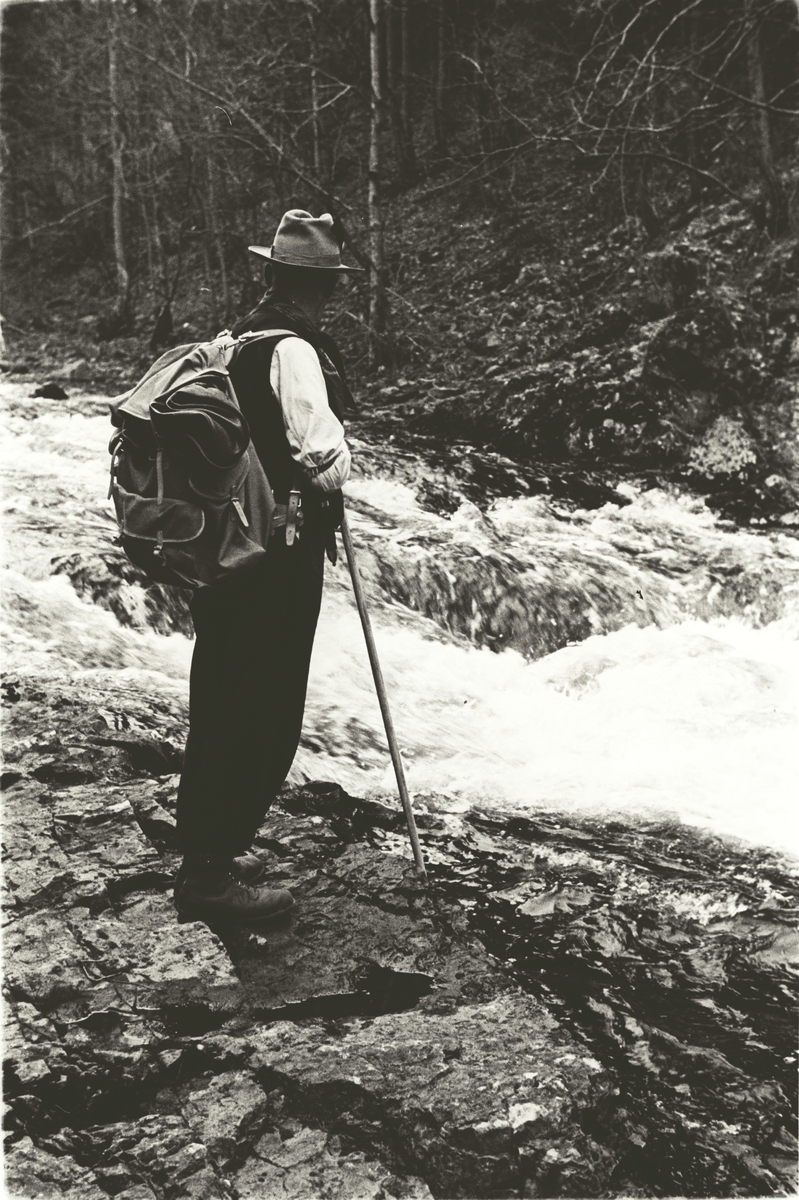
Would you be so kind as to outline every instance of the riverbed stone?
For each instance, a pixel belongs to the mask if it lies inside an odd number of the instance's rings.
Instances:
[[[6,981],[12,994],[64,1019],[115,1006],[154,1010],[198,1003],[214,1011],[234,1011],[242,1001],[241,987],[226,952],[218,938],[203,923],[178,924],[172,904],[166,896],[151,893],[128,902],[122,910],[94,917],[78,907],[65,913],[37,912],[12,923],[5,933]]]
[[[431,895],[408,859],[376,852],[360,843],[322,861],[317,870],[309,871],[303,863],[278,862],[269,875],[274,885],[289,886],[298,901],[292,925],[263,931],[240,957],[240,971],[251,1005],[261,1013],[293,1015],[335,1015],[346,996],[352,1005],[377,1011],[410,1006],[429,996],[425,1003],[443,1006],[490,998],[507,989],[507,977],[494,966],[481,943],[467,932],[460,910]]]
[[[6,799],[6,894],[12,911],[24,911],[54,902],[68,904],[101,904],[108,891],[119,893],[162,878],[165,885],[169,880],[162,859],[143,833],[126,797],[114,789],[71,787],[55,794],[39,781],[25,780],[15,787]]]
[[[99,1186],[94,1172],[80,1166],[70,1155],[56,1156],[36,1147],[30,1137],[24,1137],[10,1148],[5,1155],[5,1194],[12,1200],[54,1200],[54,1197],[67,1196],[71,1200],[106,1200],[107,1193]]]
[[[242,1071],[231,1071],[215,1077],[205,1085],[192,1091],[181,1110],[188,1125],[219,1162],[226,1163],[245,1154],[254,1142],[268,1116],[269,1108],[265,1093],[250,1075]]]
[[[359,1153],[342,1154],[340,1139],[319,1129],[302,1127],[286,1139],[277,1131],[268,1132],[261,1138],[248,1162],[232,1179],[240,1200],[261,1200],[265,1197],[279,1196],[286,1200],[304,1200],[311,1196],[324,1196],[326,1200],[393,1200],[396,1196],[408,1200],[432,1200],[432,1194],[426,1184],[417,1177],[398,1177],[380,1162]]]
[[[524,1150],[533,1173],[545,1149],[554,1146],[566,1154],[582,1132],[579,1124],[610,1095],[612,1081],[601,1065],[580,1049],[534,999],[514,991],[482,1005],[461,1007],[445,1016],[419,1012],[391,1014],[352,1022],[341,1036],[331,1039],[322,1025],[301,1027],[283,1021],[251,1033],[258,1049],[249,1064],[265,1088],[283,1088],[300,1105],[326,1112],[330,1130],[400,1155],[442,1195],[463,1195],[465,1181],[471,1179],[480,1195],[504,1185],[519,1172],[519,1156]]]

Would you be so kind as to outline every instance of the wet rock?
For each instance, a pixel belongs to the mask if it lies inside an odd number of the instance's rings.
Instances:
[[[128,902],[118,913],[109,912],[95,918],[78,908],[62,913],[34,913],[11,924],[4,937],[9,960],[5,979],[13,994],[51,1013],[56,1011],[61,1017],[78,1016],[117,1004],[155,1010],[198,1003],[213,1011],[232,1011],[241,1003],[241,988],[223,946],[204,924],[178,924],[170,899],[152,893]]]
[[[65,1195],[72,1200],[105,1200],[107,1194],[99,1185],[96,1177],[92,1171],[81,1167],[68,1155],[57,1157],[36,1147],[30,1137],[24,1137],[13,1145],[5,1156],[5,1188],[8,1195],[15,1198],[29,1197],[33,1200],[49,1200],[53,1197]]]
[[[162,790],[157,783],[149,786],[143,785],[131,790],[127,796],[138,824],[147,838],[173,846],[175,842],[176,821],[159,801],[165,798]]]
[[[329,1129],[353,1139],[357,1145],[409,1164],[441,1195],[485,1194],[518,1179],[520,1151],[541,1143],[567,1149],[579,1133],[579,1123],[609,1095],[610,1081],[598,1063],[582,1055],[553,1019],[529,998],[515,992],[480,1006],[464,1006],[444,1017],[428,1013],[393,1014],[354,1023],[332,1042],[322,1028],[277,1024],[253,1033],[258,1049],[250,1064],[265,1087],[282,1087],[298,1109],[324,1112]]]
[[[407,1200],[432,1200],[432,1193],[422,1180],[412,1177],[397,1177],[382,1164],[357,1153],[343,1154],[339,1138],[330,1136],[323,1130],[301,1127],[285,1139],[277,1132],[267,1133],[258,1143],[250,1160],[232,1179],[241,1200],[260,1200],[264,1197],[279,1195],[287,1200],[304,1200],[308,1196],[324,1194],[328,1200],[390,1200],[396,1196]]]
[[[796,1188],[790,1126],[795,1101],[793,979],[797,882],[782,859],[678,827],[555,814],[452,814],[429,796],[419,824],[431,868],[427,888],[410,867],[400,812],[351,798],[332,784],[285,791],[260,834],[274,883],[291,884],[299,901],[294,923],[265,932],[220,930],[224,942],[202,923],[178,925],[168,894],[174,779],[138,778],[105,746],[99,766],[116,782],[57,787],[25,777],[10,790],[5,836],[15,872],[21,863],[38,885],[17,886],[5,935],[9,1033],[6,1039],[9,1136],[33,1149],[107,1192],[176,1197],[222,1197],[231,1174],[239,1194],[364,1196],[440,1195],[771,1194]],[[15,752],[26,771],[98,732],[177,730],[181,707],[103,692],[93,681],[41,683],[16,674],[8,690]],[[722,588],[742,586],[737,553],[712,565]],[[628,553],[650,553],[643,534]]]
[[[102,795],[84,788],[70,788],[68,794],[52,794],[47,790],[30,783],[18,788],[8,801],[8,810],[12,815],[7,843],[6,887],[15,907],[21,911],[55,900],[69,904],[84,904],[99,900],[110,889],[120,891],[131,888],[142,878],[151,879],[163,871],[163,862],[144,835],[124,794],[105,791]]]
[[[147,1187],[160,1198],[166,1190],[171,1199],[215,1200],[230,1195],[224,1189],[220,1178],[214,1168],[206,1146],[198,1140],[183,1118],[177,1115],[152,1115],[137,1121],[96,1126],[71,1133],[69,1139],[77,1154],[85,1160],[97,1163],[98,1179],[103,1176],[132,1181],[135,1187]]]
[[[193,637],[193,627],[188,604],[190,593],[187,589],[164,586],[153,582],[119,550],[109,548],[98,552],[80,551],[53,559],[53,573],[67,575],[78,596],[112,611],[121,625],[139,629],[150,627],[163,634],[178,631]]]
[[[58,400],[67,400],[68,394],[61,385],[54,381],[49,381],[44,384],[37,387],[32,394],[32,398],[40,398]]]
[[[20,1091],[26,1092],[44,1079],[48,1079],[64,1065],[67,1056],[56,1029],[51,1022],[29,1003],[22,1001],[15,1005],[6,1002],[4,1012],[3,1059],[6,1069],[10,1071],[14,1082]]]
[[[261,1087],[245,1072],[235,1071],[216,1076],[206,1086],[192,1090],[182,1109],[184,1118],[199,1140],[206,1145],[216,1161],[226,1165],[236,1159],[243,1159],[262,1130],[269,1111],[267,1099]]]
[[[118,913],[106,913],[95,919],[76,912],[70,919],[71,930],[91,957],[91,968],[95,982],[90,991],[84,990],[82,997],[92,1007],[105,1006],[117,1001],[146,1010],[180,1007],[199,1003],[212,1011],[233,1011],[242,1003],[241,987],[224,948],[218,938],[202,922],[178,924],[170,897],[148,894],[125,903]]]
[[[258,946],[244,946],[236,955],[251,1004],[262,1014],[294,1016],[383,1011],[411,1007],[428,994],[455,1002],[492,997],[507,987],[507,980],[490,962],[483,947],[465,929],[460,912],[431,897],[406,859],[376,853],[365,845],[356,845],[326,860],[322,869],[309,874],[302,867],[298,878],[289,864],[279,859],[269,874],[272,884],[290,887],[298,902],[292,926],[259,933]]]
[[[88,986],[87,978],[82,969],[85,953],[61,914],[37,912],[14,922],[4,933],[5,978],[12,995],[47,1011],[54,1007],[60,1002],[83,993]]]
[[[40,767],[59,762],[92,770],[93,778],[103,779],[102,794],[111,786],[139,779],[148,766],[137,767],[132,760],[139,746],[160,748],[159,772],[166,769],[168,758],[178,762],[186,737],[186,703],[184,697],[160,695],[155,699],[139,688],[129,688],[103,679],[75,678],[61,674],[34,677],[17,671],[13,680],[15,695],[7,710],[5,748],[7,761],[28,778]],[[55,785],[69,786],[68,779]]]

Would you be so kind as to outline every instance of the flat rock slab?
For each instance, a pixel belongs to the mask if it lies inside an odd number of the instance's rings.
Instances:
[[[74,1018],[96,1010],[117,1006],[131,1010],[153,1010],[198,1003],[217,1011],[234,1011],[242,1001],[241,987],[225,949],[217,937],[202,923],[178,924],[171,901],[163,895],[150,893],[134,898],[119,912],[108,911],[95,918],[81,908],[57,912],[37,912],[13,922],[5,931],[6,982],[13,995],[63,1019]]]
[[[429,993],[431,1003],[450,1008],[456,1004],[491,998],[508,989],[507,976],[496,970],[483,946],[467,932],[461,913],[423,887],[408,860],[380,853],[361,843],[314,869],[279,862],[270,874],[273,883],[290,886],[298,901],[292,924],[260,933],[248,946],[232,946],[252,1009],[275,1020],[285,1008],[287,1016],[337,1015],[341,1012],[380,1011],[409,1007]]]
[[[554,1161],[579,1163],[604,1154],[582,1131],[582,1124],[611,1094],[612,1080],[600,1064],[576,1044],[532,998],[515,992],[478,1006],[463,1006],[446,1016],[420,1012],[398,1013],[353,1022],[343,1035],[333,1038],[322,1024],[298,1026],[286,1021],[248,1033],[258,1050],[249,1064],[265,1087],[281,1087],[301,1106],[324,1113],[330,1130],[363,1139],[371,1128],[381,1130],[376,1148],[385,1149],[386,1131],[391,1130],[391,1149],[441,1195],[463,1195],[463,1180],[472,1180],[476,1194],[487,1194],[522,1175],[533,1180]]]
[[[132,808],[121,789],[76,786],[54,793],[41,783],[22,781],[6,795],[4,843],[6,853],[5,884],[7,891],[7,912],[24,911],[54,903],[87,905],[102,900],[109,890],[118,894],[142,882],[168,878],[161,857],[142,832]]]

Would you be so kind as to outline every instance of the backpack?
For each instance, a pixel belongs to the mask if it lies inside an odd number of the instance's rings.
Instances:
[[[162,355],[135,386],[111,404],[111,420],[117,431],[110,442],[111,470],[109,496],[114,502],[119,528],[118,545],[153,581],[198,589],[253,566],[265,556],[269,539],[277,525],[286,525],[286,540],[290,545],[302,520],[298,489],[291,492],[288,506],[276,505],[268,479],[251,442],[249,429],[238,405],[229,371],[241,348],[253,340],[294,336],[286,329],[232,335],[226,331],[211,341],[176,347]]]

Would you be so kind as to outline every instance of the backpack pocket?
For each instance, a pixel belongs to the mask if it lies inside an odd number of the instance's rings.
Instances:
[[[132,538],[161,545],[191,542],[200,537],[205,527],[205,514],[200,506],[183,500],[165,497],[160,501],[156,498],[144,497],[130,493],[118,485],[115,490],[115,499],[122,538]]]
[[[140,496],[129,492],[117,483],[112,492],[120,530],[119,540],[129,559],[147,573],[155,581],[172,585],[197,587],[198,583],[196,565],[206,526],[205,514],[199,506],[188,501],[166,497],[159,502],[157,498]]]

